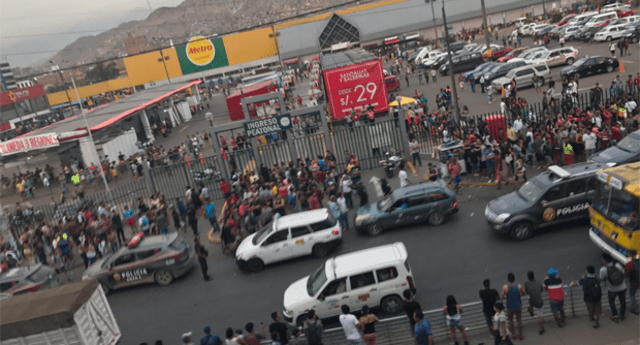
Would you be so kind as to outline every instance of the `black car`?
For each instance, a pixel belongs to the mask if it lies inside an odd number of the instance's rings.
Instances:
[[[521,60],[517,61],[510,61],[506,63],[497,65],[487,71],[483,74],[485,79],[485,85],[491,85],[492,81],[498,78],[504,77],[509,71],[515,68],[527,65],[526,61]],[[482,75],[477,75],[477,81],[479,82]]]
[[[448,62],[448,54],[444,54],[437,58],[431,66],[432,69],[436,69],[437,70],[443,65]]]
[[[640,161],[640,129],[628,135],[615,145],[593,155],[589,157],[589,160],[607,165],[612,166]]]
[[[596,181],[596,173],[606,166],[603,164],[588,162],[561,167],[553,165],[544,172],[532,178],[517,190],[489,202],[485,209],[485,218],[490,227],[498,232],[510,235],[512,239],[522,241],[530,238],[536,229],[567,222],[587,218],[591,199],[595,191]]]
[[[580,31],[577,33],[575,39],[579,41],[589,42],[598,31],[602,30],[602,27],[598,26],[594,27],[585,27]]]
[[[619,67],[619,62],[616,58],[608,57],[597,56],[593,57],[585,57],[577,61],[572,65],[562,69],[561,76],[571,78],[574,76],[584,77],[601,73],[608,73],[612,72]]]
[[[629,29],[629,33],[628,31],[624,36],[624,37],[629,39],[632,43],[638,43],[640,39],[640,25],[636,25],[636,26]]]
[[[452,68],[450,68],[448,60],[441,66],[439,68],[439,72],[443,75],[448,75],[451,69],[453,73],[468,71],[474,69],[480,65],[484,62],[482,53],[478,52],[473,52],[454,56],[452,58]]]

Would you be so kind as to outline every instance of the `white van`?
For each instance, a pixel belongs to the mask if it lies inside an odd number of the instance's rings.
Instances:
[[[521,27],[527,23],[528,19],[527,17],[522,17],[517,19],[516,18],[515,24],[516,28],[520,28]]]
[[[612,3],[614,4],[609,4],[604,6],[601,8],[601,12],[611,12],[624,11],[628,11],[630,10],[630,6],[625,4],[619,3]]]
[[[285,320],[292,325],[301,325],[307,317],[309,310],[314,309],[319,318],[327,318],[336,316],[340,314],[342,305],[348,305],[351,310],[360,310],[365,304],[371,308],[380,307],[386,313],[393,314],[399,312],[403,309],[403,292],[408,289],[415,293],[415,285],[407,258],[407,250],[402,242],[367,249],[337,256],[328,260],[309,276],[303,278],[291,284],[284,293],[284,308],[283,315]]]
[[[608,13],[604,13],[593,16],[590,20],[585,23],[586,28],[587,27],[594,27],[603,24],[608,21],[612,21],[617,19],[617,14],[614,12],[606,12]]]
[[[583,25],[592,17],[599,14],[600,13],[593,11],[595,12],[586,12],[582,14],[576,16],[570,20],[567,24],[567,26]]]
[[[236,251],[236,261],[239,267],[254,272],[260,271],[265,265],[279,261],[287,260],[295,257],[313,254],[317,257],[325,257],[331,248],[340,244],[342,239],[342,230],[339,223],[331,214],[327,208],[322,209],[306,211],[280,217],[276,217],[259,231],[245,238],[238,247]]]
[[[629,16],[621,18],[618,19],[610,23],[610,25],[622,25],[637,24],[640,20],[640,16],[636,15],[632,16]]]

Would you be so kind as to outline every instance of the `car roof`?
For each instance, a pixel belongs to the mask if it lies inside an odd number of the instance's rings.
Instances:
[[[392,192],[393,197],[397,199],[403,197],[415,195],[421,192],[425,192],[430,190],[439,189],[445,188],[443,182],[439,181],[429,181],[425,182],[422,182],[418,184],[414,184],[404,187],[400,188]]]
[[[591,162],[584,162],[582,163],[578,163],[567,166],[560,167],[556,165],[550,166],[546,171],[539,175],[539,179],[540,181],[553,184],[565,180],[569,180],[586,176],[595,176],[595,173],[607,167],[606,164]],[[550,181],[545,181],[545,175]]]
[[[370,270],[384,268],[385,265],[389,265],[400,261],[404,262],[408,256],[405,245],[401,242],[370,248],[345,254],[339,255],[328,260],[325,266],[328,277],[342,278],[352,274]]]
[[[16,280],[16,279],[20,280],[24,279],[30,275],[35,272],[43,266],[42,264],[37,264],[33,265],[30,265],[17,267],[4,271],[0,274],[0,281]]]
[[[133,248],[129,248],[128,246],[124,247],[125,249],[122,251],[124,252],[128,251],[133,252],[140,250],[162,247],[174,241],[178,236],[178,232],[174,232],[166,235],[161,235],[147,236],[142,238],[139,245]]]
[[[276,222],[277,229],[281,229],[298,226],[305,225],[322,221],[327,218],[329,213],[327,208],[320,209],[307,211],[292,214],[284,216],[278,218]]]

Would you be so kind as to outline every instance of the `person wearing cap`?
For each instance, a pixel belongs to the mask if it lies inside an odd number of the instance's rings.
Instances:
[[[565,314],[563,305],[564,301],[564,295],[563,284],[562,280],[558,276],[558,270],[554,268],[549,268],[548,272],[548,276],[543,282],[544,289],[548,292],[550,303],[550,307],[555,320],[559,328],[562,328],[566,323]]]
[[[185,345],[193,345],[193,343],[191,341],[192,332],[185,332],[187,333],[183,333],[181,337],[182,343]]]
[[[205,325],[204,327],[204,331],[205,335],[200,339],[200,345],[222,345],[223,343],[221,339],[216,335],[211,334],[211,329],[210,325]]]

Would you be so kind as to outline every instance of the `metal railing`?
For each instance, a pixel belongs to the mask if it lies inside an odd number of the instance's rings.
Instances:
[[[375,326],[377,338],[376,345],[411,345],[415,344],[411,334],[409,321],[406,315],[382,319]],[[485,332],[489,340],[488,328],[483,313],[481,300],[469,303],[462,304],[463,314],[461,315],[463,324],[469,335]],[[587,315],[586,305],[583,301],[582,287],[570,287],[565,284],[564,289],[565,293],[564,308],[567,318]],[[442,307],[424,312],[425,317],[430,323],[435,340],[446,340],[451,338]],[[324,330],[322,343],[336,345],[349,345],[342,328],[338,327]],[[526,312],[529,304],[527,296],[522,296],[522,319],[523,325],[536,323],[538,319],[537,315],[531,316]],[[550,308],[548,294],[543,292],[545,324],[553,323],[553,318]],[[602,286],[602,294],[603,314],[608,313],[607,287]],[[626,293],[627,309],[630,304],[630,294]],[[571,327],[570,321],[566,327]],[[271,344],[266,341],[262,344]]]

